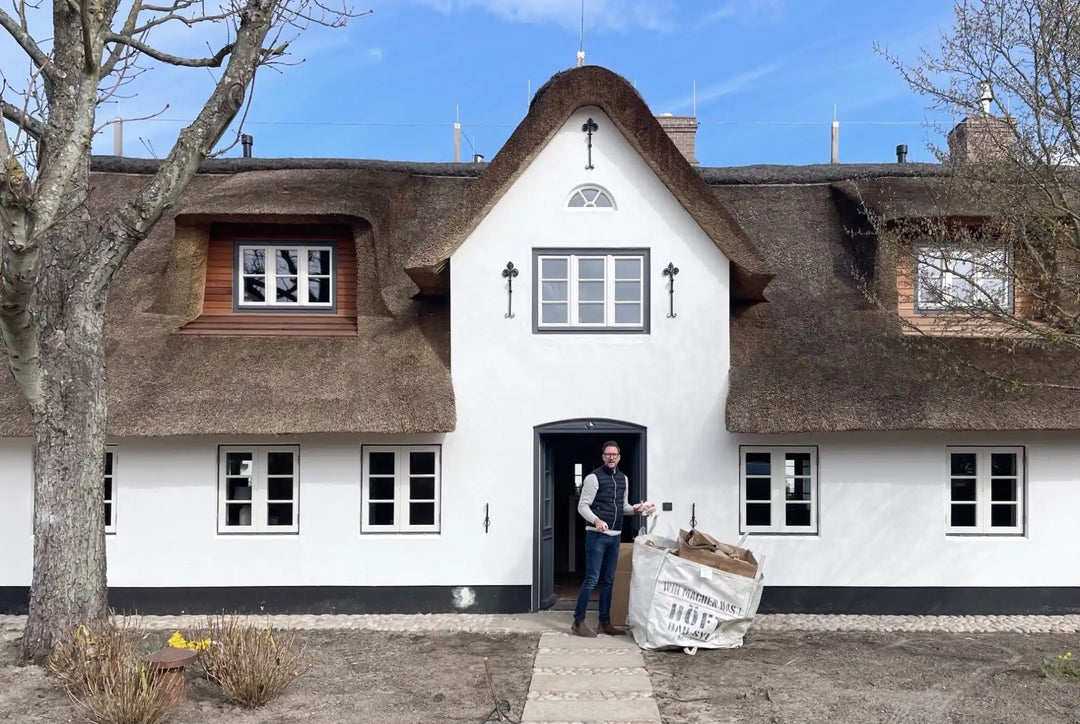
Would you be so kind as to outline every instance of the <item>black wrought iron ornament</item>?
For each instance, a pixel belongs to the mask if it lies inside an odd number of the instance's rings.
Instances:
[[[669,318],[674,318],[678,316],[674,311],[673,302],[674,294],[675,276],[679,273],[679,269],[673,265],[670,261],[666,268],[662,270],[662,274],[670,279],[669,284],[669,312],[667,316]]]
[[[582,131],[586,133],[587,135],[588,162],[584,170],[590,170],[594,169],[591,159],[592,138],[592,134],[598,130],[598,126],[594,120],[590,116],[582,127]]]
[[[508,261],[506,268],[502,270],[501,274],[504,279],[507,279],[508,301],[508,310],[504,317],[507,318],[515,318],[512,309],[512,287],[513,279],[519,275],[519,271],[512,263]]]
[[[484,531],[486,533],[488,533],[491,523],[489,512],[489,504],[485,503],[485,515],[483,523]]]
[[[696,529],[697,522],[696,515],[696,503],[692,503],[691,517],[690,522],[690,527],[692,531]]]

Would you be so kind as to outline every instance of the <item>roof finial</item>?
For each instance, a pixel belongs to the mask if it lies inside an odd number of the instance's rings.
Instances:
[[[584,24],[585,0],[581,0],[581,16],[579,36],[579,48],[577,52],[577,67],[582,67],[585,63],[585,54],[583,46]]]

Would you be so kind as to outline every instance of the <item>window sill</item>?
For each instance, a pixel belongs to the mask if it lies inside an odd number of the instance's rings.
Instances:
[[[357,332],[357,317],[338,314],[312,313],[286,313],[257,312],[245,313],[203,315],[178,330],[173,334],[182,335],[231,336],[355,336]]]

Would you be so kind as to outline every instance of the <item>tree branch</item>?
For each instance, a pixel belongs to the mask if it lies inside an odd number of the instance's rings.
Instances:
[[[54,78],[56,71],[50,59],[40,48],[28,32],[5,11],[0,8],[0,28],[6,30],[9,34],[30,58],[37,68],[49,79]]]
[[[220,67],[226,58],[232,53],[236,43],[232,43],[225,46],[212,56],[205,58],[186,58],[165,53],[150,46],[137,39],[116,33],[110,32],[105,34],[105,42],[130,47],[156,60],[170,65],[186,67]]]
[[[126,256],[149,231],[168,207],[174,204],[182,191],[197,172],[199,165],[207,156],[232,122],[243,105],[244,96],[265,53],[262,46],[275,20],[279,0],[248,0],[238,14],[240,21],[235,42],[218,54],[222,59],[228,54],[228,65],[195,121],[181,132],[169,155],[149,182],[130,203],[120,209],[103,224],[101,258],[105,260],[98,283],[106,284]]]
[[[25,131],[39,141],[45,136],[45,124],[38,119],[30,115],[22,109],[6,101],[0,100],[0,110],[2,110],[2,117]]]

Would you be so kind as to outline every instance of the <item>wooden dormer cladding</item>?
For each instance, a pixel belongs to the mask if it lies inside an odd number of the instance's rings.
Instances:
[[[901,322],[901,330],[904,334],[961,337],[983,337],[1020,334],[1017,330],[1002,323],[980,319],[964,312],[932,311],[921,311],[917,309],[915,284],[917,260],[913,247],[898,251],[896,262],[897,294],[897,309]],[[1032,315],[1034,298],[1022,282],[1013,278],[1011,286],[1013,310],[1016,317],[1028,317]]]
[[[179,330],[178,334],[281,336],[349,336],[357,334],[357,259],[353,228],[344,224],[326,225],[240,224],[216,223],[210,226],[207,249],[205,285],[201,316]],[[299,245],[329,243],[334,249],[334,307],[326,310],[282,309],[251,310],[237,308],[237,245],[246,242],[280,244],[294,242]]]

